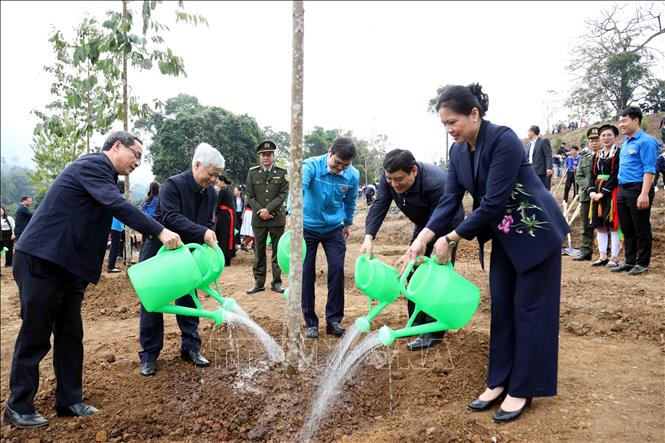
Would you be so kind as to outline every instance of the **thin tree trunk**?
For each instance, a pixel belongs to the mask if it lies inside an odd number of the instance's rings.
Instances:
[[[128,77],[127,54],[123,53],[123,106],[124,112],[123,127],[124,131],[128,131],[129,127],[128,123],[129,117],[128,92]],[[130,230],[129,226],[125,225],[124,236],[124,263],[127,268],[131,263],[131,251]],[[129,175],[124,175],[125,185],[124,193],[126,201],[129,201],[130,197],[130,186]],[[122,0],[123,8],[123,20],[127,20],[128,13],[127,10],[127,0]],[[125,29],[124,34],[125,40],[127,37],[127,33]]]
[[[302,192],[302,154],[303,132],[303,95],[304,73],[304,8],[303,1],[293,1],[293,36],[292,81],[291,138],[292,146],[290,158],[290,200],[291,212],[290,216],[291,244],[290,270],[289,281],[289,295],[287,309],[288,350],[286,360],[286,366],[287,374],[293,375],[298,372],[301,314],[303,221]]]

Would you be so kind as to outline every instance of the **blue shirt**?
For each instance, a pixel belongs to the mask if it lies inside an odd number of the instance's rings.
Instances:
[[[124,231],[124,223],[114,217],[113,217],[111,226],[111,230],[117,231],[121,232]]]
[[[157,206],[158,196],[153,196],[150,202],[145,201],[142,205],[142,209],[147,215],[152,217],[154,214]]]
[[[579,155],[575,157],[569,156],[566,159],[566,166],[568,169],[568,171],[573,171],[577,166],[579,162],[580,157]]]
[[[659,147],[657,140],[640,129],[632,136],[627,136],[621,148],[619,170],[618,176],[619,184],[634,183],[639,183],[643,182],[643,177],[645,173],[655,174],[656,168],[656,163]]]
[[[303,162],[303,198],[304,228],[313,231],[325,234],[342,225],[347,226],[352,225],[357,200],[359,179],[359,171],[351,165],[339,175],[331,172],[327,163],[328,153],[320,156],[307,158]]]

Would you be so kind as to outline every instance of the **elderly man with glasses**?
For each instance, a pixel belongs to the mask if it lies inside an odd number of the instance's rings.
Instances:
[[[108,234],[113,216],[171,250],[181,244],[179,236],[145,214],[124,199],[118,189],[118,174],[128,175],[137,167],[143,150],[142,142],[129,132],[117,131],[108,136],[101,152],[85,155],[70,163],[52,184],[17,244],[13,272],[19,290],[22,324],[16,340],[9,382],[10,393],[4,413],[4,423],[20,428],[31,428],[48,425],[48,420],[35,410],[34,400],[39,384],[39,364],[51,347],[51,335],[53,335],[53,364],[56,376],[55,409],[58,416],[90,416],[97,411],[96,407],[82,403],[83,330],[81,308],[85,289],[89,282],[97,283],[100,278]]]

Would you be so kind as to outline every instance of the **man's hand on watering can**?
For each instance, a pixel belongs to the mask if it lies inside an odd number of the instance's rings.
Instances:
[[[360,251],[361,255],[365,254],[370,258],[372,257],[373,247],[373,236],[368,234],[367,234],[361,247]]]
[[[175,249],[181,245],[183,245],[180,236],[176,233],[165,228],[158,235],[159,240],[165,245],[167,249]]]
[[[216,246],[217,242],[216,233],[209,229],[205,231],[204,238],[204,243],[214,249]]]

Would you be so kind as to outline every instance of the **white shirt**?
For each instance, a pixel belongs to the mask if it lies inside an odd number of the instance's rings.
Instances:
[[[1,226],[1,230],[4,231],[10,230],[14,231],[15,224],[14,220],[11,216],[7,216],[7,220],[4,219],[6,218],[2,218]]]
[[[534,139],[534,140],[530,142],[529,155],[529,163],[532,164],[533,162],[533,156],[535,144],[537,140],[537,138]]]

